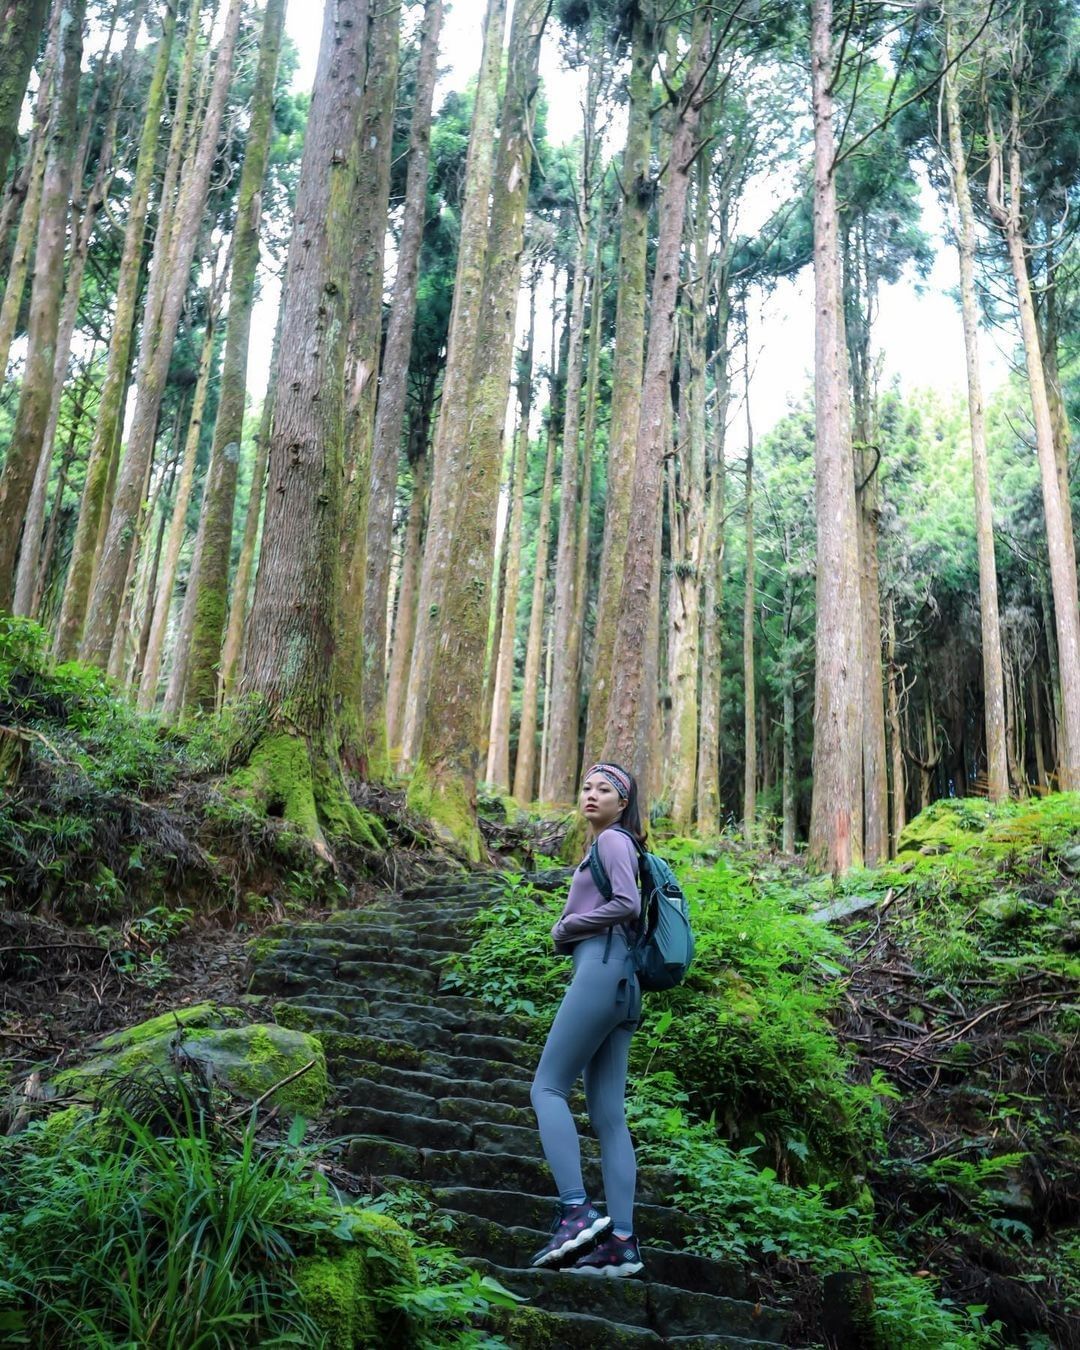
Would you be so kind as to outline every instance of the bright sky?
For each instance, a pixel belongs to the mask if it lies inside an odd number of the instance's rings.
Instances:
[[[883,290],[876,331],[888,345],[884,358],[883,383],[898,375],[903,388],[931,387],[945,394],[964,390],[965,370],[960,311],[951,294],[960,286],[955,251],[944,242],[944,223],[936,196],[927,187],[923,193],[926,228],[940,248],[929,278],[918,286],[913,276]],[[813,321],[812,278],[808,269],[794,282],[782,282],[751,323],[756,345],[751,392],[751,410],[756,435],[764,434],[804,392],[813,376]],[[464,86],[478,71],[485,0],[455,0],[445,20],[440,59],[441,80],[436,95],[436,110],[446,92]],[[580,126],[580,78],[562,69],[555,41],[546,40],[540,64],[549,102],[548,135],[554,145],[570,140]],[[295,87],[310,90],[315,74],[323,6],[316,0],[291,0],[285,24],[301,55]],[[258,402],[264,390],[278,289],[268,283],[255,325],[248,381],[252,397]],[[1008,362],[990,334],[982,334],[983,375],[987,391],[1003,380]],[[743,418],[736,418],[731,440],[737,445]],[[538,347],[548,326],[538,313]],[[605,147],[608,154],[621,150],[620,143]]]

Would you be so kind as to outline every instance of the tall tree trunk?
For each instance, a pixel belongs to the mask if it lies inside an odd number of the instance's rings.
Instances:
[[[34,59],[37,54],[49,9],[49,0],[4,0],[0,7],[0,187],[4,183],[11,153],[17,137],[19,119]]]
[[[954,70],[947,70],[944,82],[944,99],[948,131],[952,189],[959,219],[958,242],[975,506],[975,520],[980,582],[979,595],[984,693],[984,716],[990,801],[999,802],[1008,798],[1008,777],[1005,746],[1005,718],[998,595],[985,429],[985,418],[978,345],[978,316],[975,283],[975,260],[976,238]]]
[[[470,412],[448,576],[421,744],[421,759],[410,785],[410,799],[464,845],[471,856],[479,856],[481,846],[475,815],[484,669],[502,439],[511,369],[527,192],[532,159],[532,110],[537,86],[540,43],[548,12],[547,0],[519,0],[511,27],[506,84],[495,172],[490,232],[473,367],[467,396]]]
[[[14,612],[32,616],[38,575],[48,481],[78,312],[82,281],[98,216],[104,204],[113,177],[113,158],[122,99],[128,83],[147,0],[138,0],[130,18],[120,68],[115,77],[93,181],[85,195],[82,190],[97,91],[91,103],[75,163],[73,178],[74,217],[63,301],[58,326],[51,405],[25,521],[14,598]],[[107,48],[99,60],[99,85],[107,62]]]
[[[745,473],[744,511],[745,563],[743,621],[744,752],[743,817],[743,836],[747,843],[752,842],[756,811],[757,760],[755,660],[754,655],[754,623],[756,604],[756,587],[753,474],[753,434],[750,413],[750,354],[749,335],[747,329],[745,398],[747,441]]]
[[[814,140],[814,256],[816,323],[815,356],[815,424],[817,581],[813,788],[810,837],[810,853],[819,864],[836,874],[861,861],[862,819],[861,733],[862,721],[862,631],[858,584],[858,549],[850,419],[844,352],[840,254],[834,165],[832,0],[812,0],[812,61]]]
[[[195,157],[185,164],[176,207],[158,322],[155,327],[152,350],[140,367],[135,411],[102,554],[95,578],[80,656],[93,664],[104,664],[119,610],[121,582],[134,544],[140,482],[152,454],[157,423],[182,306],[188,289],[192,263],[201,232],[200,228],[232,73],[233,59],[243,0],[230,0],[221,41],[216,52],[213,83]],[[156,259],[157,270],[166,266],[164,258]]]
[[[648,753],[647,729],[655,709],[655,681],[646,675],[650,613],[658,601],[657,576],[662,464],[667,445],[675,309],[679,277],[679,263],[691,166],[700,148],[698,138],[710,27],[701,10],[694,17],[694,28],[685,81],[677,97],[678,117],[667,162],[667,181],[659,206],[660,223],[651,298],[651,315],[635,455],[632,499],[634,508],[629,527],[616,626],[615,651],[644,653],[645,661],[625,660],[613,664],[604,738],[605,752],[643,777]]]
[[[228,620],[221,658],[221,702],[227,702],[233,695],[239,666],[249,599],[249,594],[265,491],[273,411],[280,357],[281,319],[283,308],[279,306],[272,349],[269,376],[263,402],[245,517],[245,523],[236,573],[233,581]]]
[[[404,763],[411,764],[417,756],[424,722],[434,648],[441,622],[443,591],[446,582],[467,429],[469,388],[483,282],[488,233],[488,206],[491,189],[507,0],[488,0],[484,26],[483,50],[475,98],[463,189],[458,255],[439,415],[432,450],[432,483],[402,746]]]
[[[380,683],[384,676],[384,660],[365,646],[364,596],[366,583],[372,459],[382,328],[385,251],[398,74],[401,0],[392,0],[384,6],[371,6],[371,34],[366,85],[361,117],[363,150],[358,183],[354,269],[351,281],[350,345],[347,360],[347,422],[346,495],[342,542],[345,572],[338,640],[336,683],[345,715],[340,726],[347,767],[367,777],[387,776],[385,727],[371,728],[364,719],[365,693],[377,663]]]
[[[426,213],[432,106],[443,12],[443,0],[426,0],[413,104],[403,217],[376,411],[371,464],[371,485],[363,616],[366,666],[363,685],[364,717],[372,772],[386,770],[391,741],[387,733],[386,675],[387,615],[393,516],[406,403],[410,354],[415,323],[420,256]]]
[[[126,397],[139,283],[140,264],[157,148],[157,138],[165,94],[176,21],[174,8],[167,6],[148,94],[119,270],[108,362],[86,469],[85,481],[54,647],[55,656],[62,661],[74,656],[81,640],[95,563],[98,537],[109,492],[109,480]]]
[[[638,433],[644,359],[647,271],[648,221],[654,186],[650,173],[652,78],[660,32],[641,4],[634,7],[627,134],[620,179],[623,187],[607,465],[608,469],[604,527],[584,754],[590,763],[607,752],[603,745],[610,697],[620,583],[631,514],[635,450]]]
[[[237,200],[226,344],[220,378],[220,396],[199,524],[201,564],[197,581],[184,705],[210,711],[219,703],[221,652],[228,606],[228,579],[245,401],[250,332],[255,295],[263,191],[273,124],[273,102],[287,0],[267,0],[255,82],[251,98],[251,115]]]
[[[703,838],[719,834],[720,711],[722,590],[725,546],[725,441],[729,394],[728,345],[729,305],[725,264],[715,264],[717,300],[712,459],[707,486],[706,529],[703,551],[701,690],[697,788],[697,830]],[[722,213],[722,238],[727,238],[726,213]]]
[[[1019,310],[1036,435],[1044,509],[1060,668],[1062,704],[1062,733],[1059,761],[1059,786],[1063,789],[1080,789],[1080,614],[1075,553],[1071,550],[1065,520],[1068,504],[1062,496],[1038,330],[1035,321],[1023,239],[1021,202],[1022,182],[1020,156],[1018,95],[1013,91],[1007,182],[1003,154],[992,119],[988,119],[989,164],[988,201],[993,216],[1005,234]]]
[[[781,849],[786,854],[794,854],[796,829],[796,755],[795,732],[795,677],[791,649],[795,601],[794,568],[792,564],[790,528],[785,525],[785,542],[784,620],[785,650],[783,654],[782,689],[782,830]]]
[[[0,609],[10,609],[14,590],[14,568],[21,530],[51,406],[55,351],[62,287],[68,208],[70,199],[86,0],[64,0],[53,116],[50,125],[49,148],[43,183],[30,312],[26,366],[13,430],[0,479]]]
[[[420,570],[422,562],[424,521],[426,507],[428,468],[428,447],[434,386],[429,384],[430,393],[414,416],[410,439],[410,465],[412,472],[412,496],[405,530],[401,579],[398,591],[387,691],[387,734],[392,763],[396,764],[399,757],[401,731],[404,723],[409,670],[417,617],[416,612]]]
[[[363,820],[345,793],[337,753],[338,698],[334,685],[336,637],[344,579],[341,546],[346,461],[345,376],[360,138],[361,95],[366,59],[367,6],[365,0],[340,0],[325,9],[320,53],[297,190],[297,206],[284,289],[280,365],[274,405],[264,531],[244,659],[243,691],[262,695],[273,719],[236,784],[253,804],[290,820],[324,852],[326,833],[364,835]]]
[[[154,707],[156,699],[165,635],[172,603],[178,560],[186,532],[186,522],[200,441],[214,347],[217,297],[213,299],[207,318],[203,346],[173,505],[168,537],[164,552],[164,565],[152,600],[153,609],[147,620],[137,706],[146,711]],[[204,511],[206,492],[204,487],[203,506]]]
[[[506,585],[503,597],[503,611],[499,645],[495,661],[495,674],[486,775],[485,779],[506,793],[510,787],[510,725],[517,610],[519,592],[525,484],[527,476],[532,389],[537,275],[534,269],[530,284],[528,337],[520,361],[518,376],[518,425],[506,554]]]
[[[536,553],[522,689],[522,709],[513,784],[513,797],[522,802],[532,802],[537,792],[537,753],[536,735],[544,627],[544,602],[546,590],[550,542],[549,538],[557,445],[556,427],[567,343],[557,340],[557,278],[553,287],[549,404],[546,443],[545,467],[537,531]]]
[[[891,802],[891,854],[895,856],[900,836],[906,825],[906,780],[901,719],[901,690],[902,670],[897,666],[896,653],[895,608],[893,598],[889,596],[886,607],[885,648],[887,679],[887,713],[890,747],[892,791]]]

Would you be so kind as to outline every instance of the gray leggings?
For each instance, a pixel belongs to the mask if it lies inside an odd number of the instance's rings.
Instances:
[[[631,1234],[637,1168],[624,1108],[629,1045],[638,1017],[640,995],[635,977],[628,975],[626,965],[627,943],[620,931],[613,931],[606,964],[603,959],[609,936],[605,932],[577,943],[573,950],[573,977],[551,1027],[531,1088],[531,1101],[537,1117],[542,1147],[562,1200],[584,1197],[579,1139],[567,1097],[583,1074],[589,1120],[600,1142],[605,1198],[615,1229]]]

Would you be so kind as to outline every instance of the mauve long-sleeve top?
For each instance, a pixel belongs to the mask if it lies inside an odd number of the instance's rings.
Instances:
[[[551,931],[556,952],[563,955],[570,954],[575,943],[619,924],[637,920],[641,906],[638,884],[638,855],[632,840],[619,830],[608,828],[601,832],[597,840],[598,852],[611,884],[612,898],[606,901],[594,881],[586,859],[575,871],[563,912]]]

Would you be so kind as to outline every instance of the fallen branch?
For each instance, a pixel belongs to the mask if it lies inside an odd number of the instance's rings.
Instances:
[[[312,1059],[298,1069],[294,1071],[275,1084],[249,1105],[227,1118],[225,1124],[229,1125],[249,1114],[254,1113],[263,1102],[281,1088],[294,1081],[313,1068],[318,1061]]]

